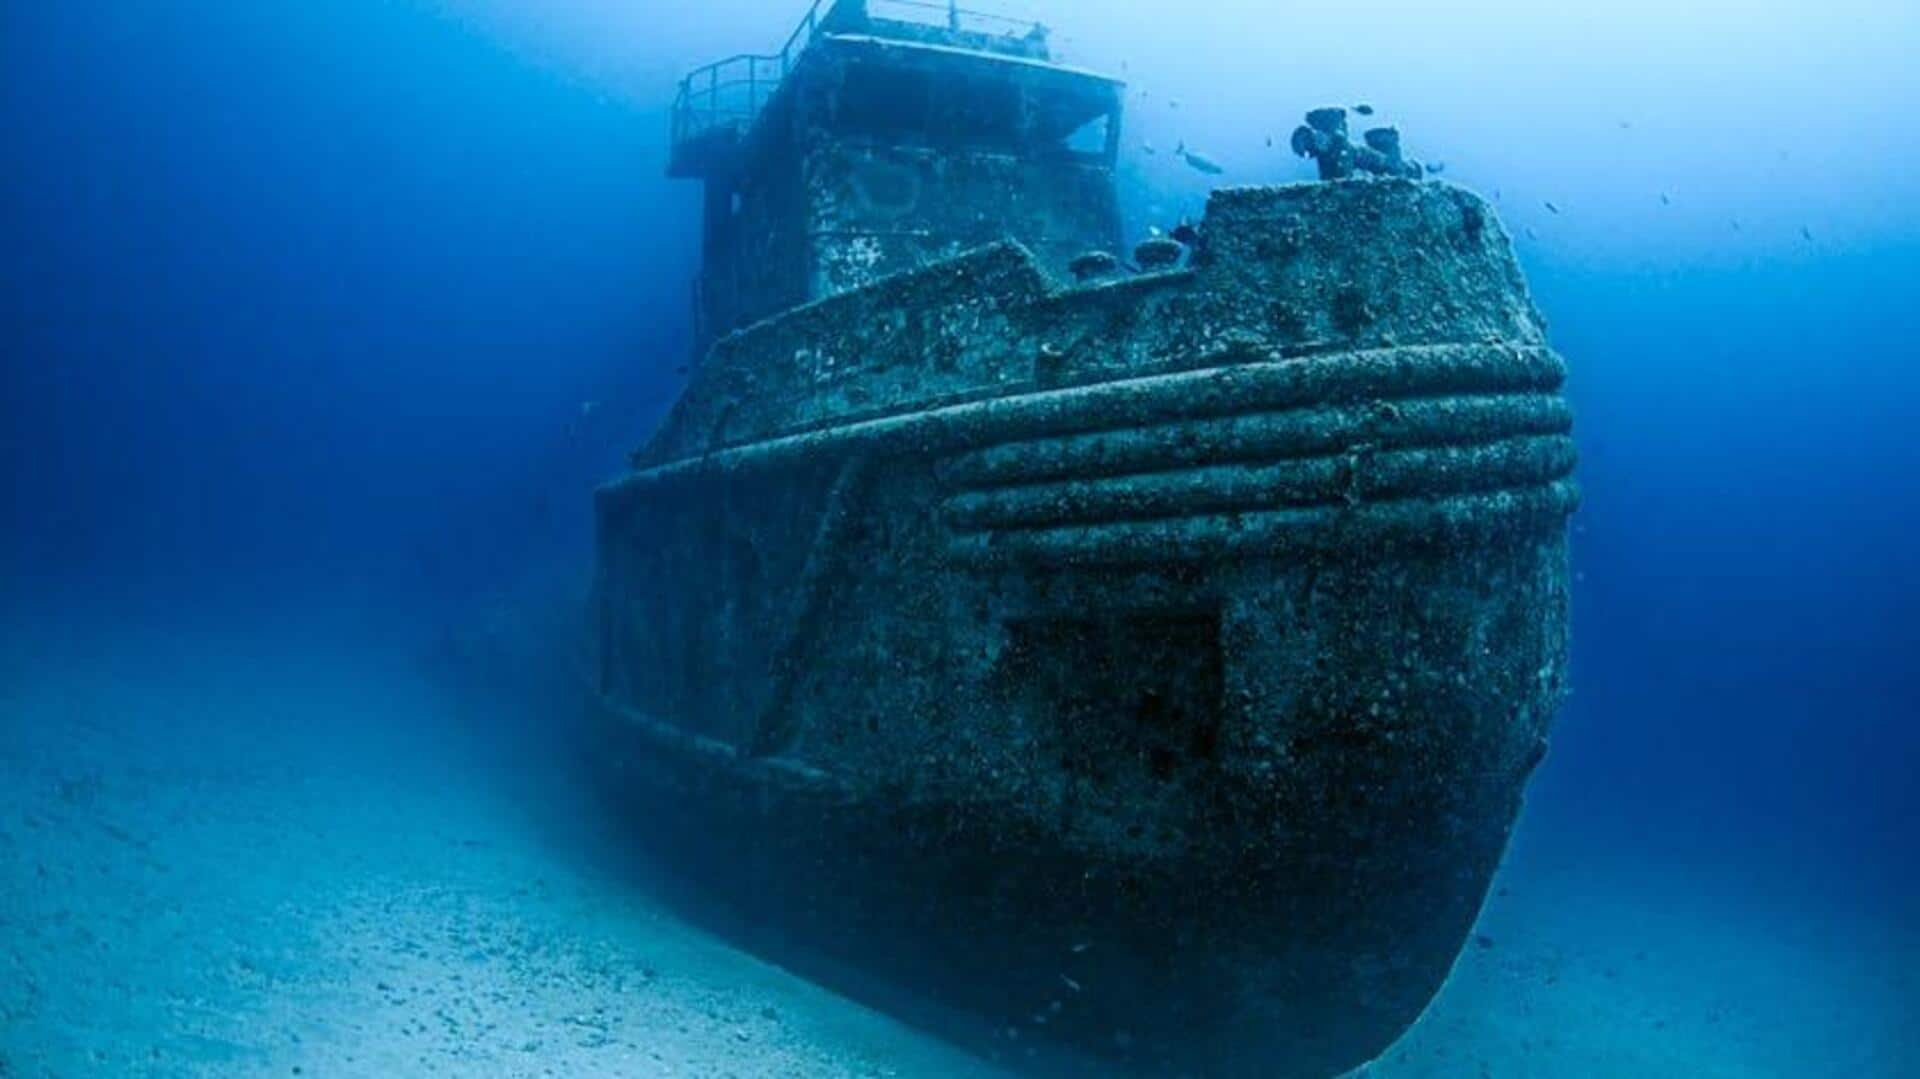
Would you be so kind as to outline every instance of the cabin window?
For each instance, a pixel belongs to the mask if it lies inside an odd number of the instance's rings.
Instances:
[[[907,142],[1015,147],[1027,139],[1027,106],[1019,86],[1001,79],[967,78],[866,65],[849,66],[840,87],[835,116],[840,127],[847,133]]]
[[[1070,133],[1065,142],[1065,149],[1074,154],[1095,157],[1104,157],[1108,150],[1110,130],[1113,120],[1110,114],[1101,114]]]
[[[934,140],[967,143],[1004,143],[1013,140],[1018,130],[1022,105],[1019,88],[1007,82],[970,79],[955,82],[950,93],[942,95],[934,101],[927,134]]]
[[[850,133],[894,137],[919,133],[926,129],[933,92],[932,78],[925,72],[895,70],[866,65],[852,65],[846,71],[837,101],[836,117],[840,125]]]

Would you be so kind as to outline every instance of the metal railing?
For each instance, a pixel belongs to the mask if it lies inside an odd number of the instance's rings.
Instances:
[[[877,7],[885,18],[945,27],[948,31],[1010,36],[1045,35],[1044,26],[1032,20],[961,8],[952,0],[815,0],[778,51],[770,54],[738,54],[698,68],[681,80],[673,107],[672,136],[675,146],[717,130],[731,129],[741,133],[749,128],[825,25],[834,25],[843,5],[863,18]]]
[[[739,54],[698,68],[682,80],[673,107],[673,141],[677,144],[716,129],[734,127],[743,129],[751,124],[817,34],[823,7],[839,0],[815,0],[778,52],[770,54]]]
[[[1036,20],[962,8],[955,3],[935,0],[870,0],[870,6],[877,6],[888,10],[889,17],[900,17],[904,21],[920,21],[932,24],[935,20],[925,17],[930,13],[939,17],[939,23],[954,32],[968,31],[1015,36],[1033,32],[1042,27]]]

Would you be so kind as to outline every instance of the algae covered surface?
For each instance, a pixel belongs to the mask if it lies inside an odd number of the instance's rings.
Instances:
[[[1056,3],[611,4],[483,0],[202,1],[0,8],[0,770],[0,1076],[658,1076],[907,1079],[922,1076],[1906,1076],[1920,1073],[1915,529],[1912,342],[1920,337],[1920,150],[1911,139],[1920,8],[1893,0],[1585,6]]]

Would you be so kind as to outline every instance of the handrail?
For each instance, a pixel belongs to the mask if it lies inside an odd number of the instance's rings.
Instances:
[[[964,28],[964,22],[968,20],[1001,26],[1008,32],[1021,31],[1029,32],[1042,26],[1037,21],[1014,16],[963,8],[952,2],[937,2],[933,0],[875,0],[886,6],[934,11],[945,15],[950,29],[959,30]]]
[[[743,120],[749,124],[787,75],[803,50],[811,43],[818,29],[822,7],[839,0],[814,0],[778,52],[770,54],[741,53],[697,68],[681,81],[673,109],[673,138],[676,143]],[[743,102],[723,105],[721,93],[743,86],[747,87]],[[778,65],[778,74],[763,82],[760,75],[761,65]],[[722,83],[721,72],[736,70],[744,64],[746,77],[732,76]]]
[[[681,80],[673,103],[672,136],[675,145],[719,129],[741,130],[752,124],[838,7],[849,0],[814,0],[777,52],[765,54],[740,53],[697,68]],[[959,7],[955,0],[854,0],[863,11],[871,6],[943,13],[948,30],[960,32],[968,22],[999,27],[1010,37],[1022,32],[1044,35],[1044,27],[1039,22]]]

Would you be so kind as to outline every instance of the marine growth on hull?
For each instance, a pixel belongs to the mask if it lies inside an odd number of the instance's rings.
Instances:
[[[1126,249],[1111,177],[1121,124],[1121,84],[1053,62],[1040,28],[847,0],[817,5],[777,55],[737,57],[686,79],[675,110],[671,172],[705,184],[705,259],[696,293],[702,348],[683,398],[597,501],[599,687],[613,781],[674,865],[788,941],[782,959],[854,988],[893,983],[971,1018],[954,1031],[1009,1063],[1063,1058],[1134,1074],[1328,1076],[1372,1059],[1418,1017],[1467,937],[1563,689],[1568,584],[1565,523],[1577,500],[1563,376],[1494,213],[1475,195],[1428,178],[1387,128],[1350,138],[1341,110],[1315,110],[1292,140],[1325,180],[1215,192],[1202,220]]]

